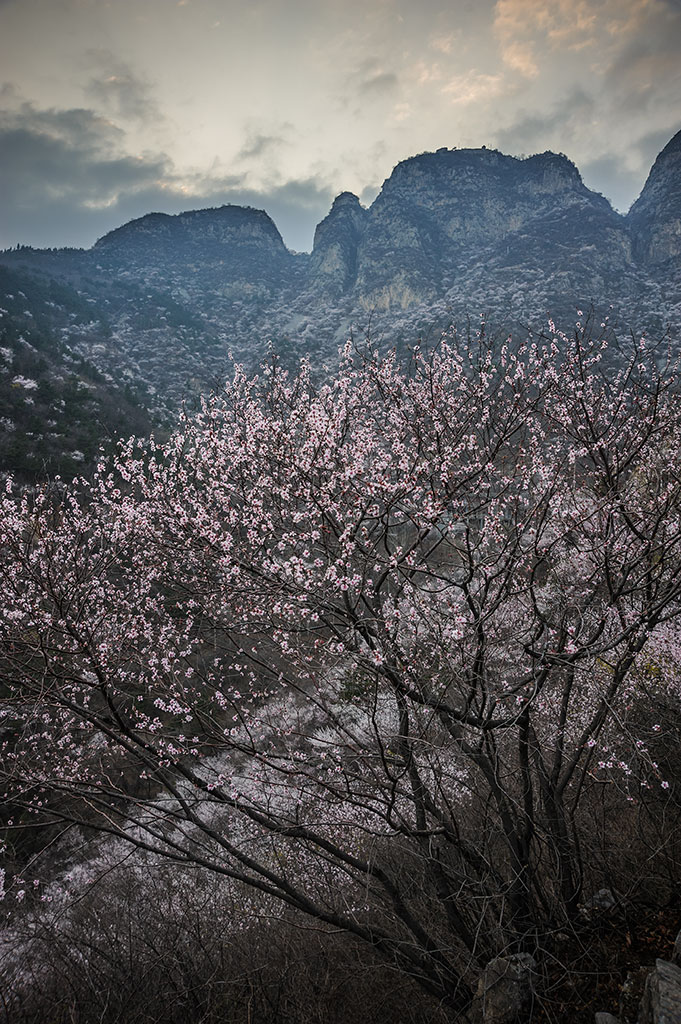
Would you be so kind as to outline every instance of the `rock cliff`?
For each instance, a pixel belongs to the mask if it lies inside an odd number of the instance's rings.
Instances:
[[[366,227],[368,212],[361,204],[357,196],[349,192],[343,192],[335,199],[330,212],[316,228],[310,263],[310,276],[314,287],[320,294],[338,297],[352,288],[356,280],[358,248]]]
[[[646,267],[657,268],[678,258],[681,254],[681,130],[671,139],[658,156],[640,195],[626,217],[632,237],[635,255]]]
[[[541,248],[543,264],[554,235],[560,237],[563,250],[581,245],[586,222],[598,221],[599,235],[605,225],[615,233],[625,234],[625,227],[604,198],[585,188],[577,169],[565,156],[547,153],[521,160],[492,150],[442,150],[405,160],[396,167],[369,211],[366,229],[359,246],[356,290],[358,301],[365,307],[405,306],[433,299],[463,279],[484,253],[490,257],[513,253],[513,264],[531,257],[534,249]]]

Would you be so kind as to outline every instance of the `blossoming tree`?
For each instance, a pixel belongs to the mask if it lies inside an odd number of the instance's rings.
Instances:
[[[240,373],[164,444],[130,440],[90,483],[57,485],[2,500],[0,650],[3,691],[2,773],[7,804],[53,819],[82,822],[184,864],[201,865],[360,939],[460,1012],[470,1003],[475,974],[494,954],[537,948],[574,918],[588,876],[581,809],[598,772],[608,772],[621,785],[666,783],[628,722],[645,666],[674,659],[674,624],[681,611],[681,422],[676,377],[638,342],[628,359],[611,358],[605,340],[560,335],[552,326],[546,338],[495,347],[480,339],[465,347],[451,337],[403,366],[393,357],[345,355],[335,379],[317,386],[307,365],[290,377],[273,362],[252,380]]]

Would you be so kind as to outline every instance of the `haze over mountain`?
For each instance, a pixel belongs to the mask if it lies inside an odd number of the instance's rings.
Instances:
[[[367,210],[353,193],[341,192],[316,230],[311,254],[288,251],[274,222],[265,211],[231,205],[173,215],[150,213],[106,234],[89,250],[21,248],[0,253],[0,353],[0,390],[5,438],[31,435],[30,444],[3,444],[0,464],[34,477],[42,466],[69,468],[93,458],[101,434],[148,429],[152,422],[170,423],[181,400],[215,385],[229,372],[231,357],[253,369],[271,343],[287,361],[309,355],[320,372],[336,360],[338,346],[350,335],[369,333],[391,344],[412,344],[425,333],[471,318],[511,329],[544,323],[548,312],[559,322],[571,324],[578,309],[594,308],[618,322],[653,333],[681,325],[681,131],[660,152],[640,196],[626,216],[617,213],[603,196],[585,187],[578,168],[565,155],[548,152],[521,159],[490,149],[442,149],[399,162]],[[88,395],[80,406],[67,403],[63,389]],[[95,419],[102,429],[80,429]],[[60,428],[68,405],[69,429]]]

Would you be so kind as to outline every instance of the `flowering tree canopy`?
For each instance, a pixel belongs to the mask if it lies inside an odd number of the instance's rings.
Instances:
[[[681,419],[676,377],[638,342],[626,360],[580,330],[570,339],[552,329],[543,339],[493,346],[481,338],[463,346],[450,337],[401,366],[395,356],[345,354],[335,379],[317,386],[308,366],[289,376],[274,361],[252,380],[240,373],[164,444],[129,440],[92,481],[3,497],[0,526],[3,602],[0,611],[4,793],[11,809],[30,808],[45,819],[82,822],[184,863],[201,865],[356,936],[460,1011],[469,1003],[476,970],[500,951],[534,949],[575,915],[588,876],[581,811],[599,773],[610,773],[625,800],[639,787],[666,783],[630,719],[647,666],[663,672],[675,655],[675,623],[681,611]]]

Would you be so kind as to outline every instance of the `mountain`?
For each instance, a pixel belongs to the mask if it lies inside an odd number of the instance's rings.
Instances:
[[[522,248],[522,261],[531,259],[537,246],[545,255],[553,233],[572,253],[577,246],[579,232],[587,220],[601,222],[613,231],[622,230],[608,202],[585,188],[575,166],[567,158],[548,153],[522,161],[488,149],[476,150],[443,150],[406,160],[396,167],[373,204],[359,251],[357,287],[363,306],[384,308],[401,307],[436,299],[458,283],[483,252],[495,255]],[[552,245],[548,256],[553,263],[560,255]]]
[[[30,429],[22,427],[24,407],[16,401],[16,345],[37,345],[30,317],[40,324],[41,359],[59,376],[76,361],[82,378],[100,388],[101,407],[109,409],[106,431],[123,432],[171,423],[179,404],[220,383],[236,360],[254,369],[270,344],[292,365],[305,354],[321,373],[331,367],[345,338],[369,333],[391,344],[409,344],[452,323],[480,320],[507,329],[543,324],[548,310],[557,321],[570,325],[577,309],[590,307],[633,330],[662,331],[681,327],[681,131],[660,152],[641,194],[626,216],[616,213],[605,198],[586,187],[576,166],[565,155],[548,152],[521,159],[489,149],[445,149],[412,157],[397,164],[368,210],[353,193],[342,192],[317,228],[311,254],[291,253],[266,211],[229,205],[174,215],[151,213],[107,233],[89,250],[35,250],[25,247],[0,253],[0,268],[13,279],[0,285],[0,346],[13,351],[12,362],[0,366],[0,423],[11,422],[14,433],[32,435],[36,464],[55,465],[55,452],[44,450],[33,409]],[[30,296],[19,310],[2,294]],[[0,445],[0,466],[14,464],[11,452]],[[60,421],[55,402],[43,409],[46,419]],[[60,288],[63,302],[45,297]]]
[[[636,257],[645,267],[656,268],[677,260],[681,254],[681,131],[674,136],[657,157],[640,196],[633,205],[627,216],[627,220],[632,236]]]
[[[168,283],[179,289],[183,286],[188,273],[200,273],[203,288],[250,290],[276,287],[285,278],[291,257],[275,224],[264,211],[229,205],[214,209],[192,211],[173,216],[159,213],[149,214],[112,231],[96,242],[92,252],[99,266],[121,274],[142,274],[147,283],[167,287]]]

